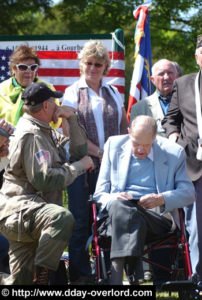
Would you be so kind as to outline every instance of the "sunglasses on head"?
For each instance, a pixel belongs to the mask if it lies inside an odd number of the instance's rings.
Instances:
[[[25,64],[17,64],[16,66],[18,70],[22,72],[24,71],[28,71],[28,70],[33,72],[38,70],[38,64],[27,65]]]
[[[96,68],[100,68],[104,65],[99,63],[86,62],[84,63],[88,66],[92,66],[93,64]]]

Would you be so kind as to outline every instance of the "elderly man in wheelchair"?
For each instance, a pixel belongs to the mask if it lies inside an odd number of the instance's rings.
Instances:
[[[121,285],[123,281],[123,272],[125,266],[129,281],[130,284],[136,284],[143,276],[142,254],[147,243],[173,232],[179,224],[179,218],[178,209],[188,205],[195,201],[194,187],[186,172],[185,152],[182,147],[162,137],[156,136],[157,125],[154,119],[148,116],[138,116],[133,121],[128,131],[128,135],[110,137],[105,146],[103,159],[94,197],[93,196],[99,211],[99,216],[107,212],[110,219],[108,230],[111,236],[111,247],[110,251],[111,269],[110,285]]]

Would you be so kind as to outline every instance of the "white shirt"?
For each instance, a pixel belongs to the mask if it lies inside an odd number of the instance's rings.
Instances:
[[[103,150],[105,141],[104,132],[104,127],[102,111],[102,87],[106,87],[115,101],[117,105],[118,112],[118,116],[119,128],[122,116],[122,107],[124,106],[123,101],[123,100],[117,89],[113,85],[113,92],[112,90],[109,86],[109,85],[103,82],[99,90],[99,92],[100,96],[99,96],[90,88],[88,86],[85,80],[84,76],[83,75],[80,79],[66,89],[65,92],[63,99],[62,105],[65,105],[70,106],[76,109],[78,108],[78,92],[79,88],[82,88],[87,87],[88,89],[89,98],[91,102],[93,114],[94,116],[97,129],[99,143],[99,147]]]

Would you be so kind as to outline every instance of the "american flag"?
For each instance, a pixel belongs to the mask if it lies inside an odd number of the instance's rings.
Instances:
[[[45,162],[50,162],[51,160],[51,156],[49,151],[45,150],[40,150],[39,152],[35,153],[35,155],[39,165],[40,165]]]
[[[135,52],[134,56],[135,60],[129,96],[127,113],[128,121],[130,121],[130,114],[133,103],[134,104],[141,99],[143,99],[147,96],[152,94],[153,90],[153,85],[151,81],[151,46],[150,35],[149,20],[149,16],[148,7],[152,4],[152,0],[147,0],[141,5],[136,8],[133,13],[135,18],[137,21],[134,40],[135,40]]]
[[[41,65],[38,71],[38,75],[40,79],[48,82],[54,85],[55,88],[64,92],[65,88],[74,83],[78,79],[80,75],[79,68],[78,51],[37,51],[39,57],[41,61]],[[111,60],[111,68],[108,74],[104,79],[107,82],[117,87],[124,100],[125,84],[125,73],[124,52],[118,51],[109,52]],[[8,60],[10,55],[12,51],[8,50],[0,50],[0,67],[1,71],[0,76],[0,82],[1,82],[10,77],[8,69]]]
[[[0,82],[4,81],[5,80],[10,77],[9,64],[9,56],[11,55],[12,51],[10,50],[0,50]]]

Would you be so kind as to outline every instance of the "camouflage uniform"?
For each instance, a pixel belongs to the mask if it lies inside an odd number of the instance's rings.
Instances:
[[[31,115],[25,114],[19,121],[15,132],[15,136],[11,142],[9,158],[10,162],[4,174],[4,182],[0,194],[0,231],[8,238],[10,245],[10,251],[9,249],[11,275],[6,277],[2,273],[1,284],[31,284],[33,279],[33,269],[35,264],[53,270],[57,269],[61,255],[68,242],[74,227],[74,220],[72,214],[66,209],[62,207],[62,190],[68,185],[73,182],[76,177],[85,172],[84,168],[82,163],[78,161],[70,164],[66,162],[66,153],[62,145],[68,140],[53,129],[47,124],[34,118]],[[73,158],[78,160],[82,157],[87,154],[87,150],[86,135],[84,131],[78,124],[76,114],[68,119],[70,126],[70,147]]]

